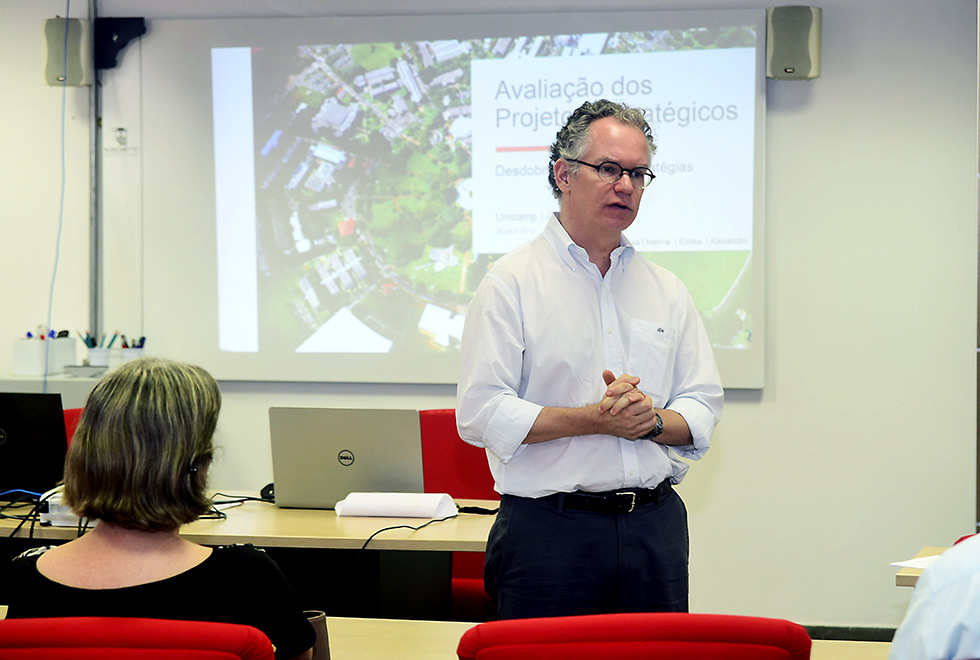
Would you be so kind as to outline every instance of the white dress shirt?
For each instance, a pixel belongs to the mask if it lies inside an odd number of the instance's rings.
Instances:
[[[967,539],[953,546],[924,570],[917,583],[905,617],[895,635],[890,648],[889,660],[948,660],[980,657],[980,560],[980,534]]]
[[[541,235],[500,259],[480,285],[466,315],[462,344],[462,362],[457,397],[457,425],[463,440],[486,449],[498,492],[530,498],[578,490],[597,492],[621,488],[653,488],[667,477],[679,484],[688,466],[670,453],[698,460],[706,451],[723,406],[723,390],[703,324],[690,295],[675,275],[639,256],[624,237],[611,256],[611,266],[604,277],[553,216]],[[601,376],[604,369],[640,377],[639,389],[652,397],[654,408],[674,410],[685,418],[694,439],[693,445],[668,447],[648,440],[633,441],[608,435],[583,435],[530,444],[522,444],[543,406],[576,407],[599,403],[607,387]]]

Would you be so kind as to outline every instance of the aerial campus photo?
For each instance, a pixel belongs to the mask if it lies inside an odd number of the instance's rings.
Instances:
[[[252,49],[254,104],[259,332],[262,344],[294,346],[297,352],[443,352],[457,350],[467,305],[484,274],[501,253],[475,253],[473,243],[473,137],[471,61],[510,58],[536,58],[753,46],[757,37],[751,28],[731,28],[388,43],[311,45]],[[751,340],[750,288],[752,244],[728,250],[647,252],[642,255],[680,275],[703,315],[714,346],[730,348],[747,347]],[[543,174],[539,209],[550,210],[554,205]],[[538,154],[546,171],[547,151]]]

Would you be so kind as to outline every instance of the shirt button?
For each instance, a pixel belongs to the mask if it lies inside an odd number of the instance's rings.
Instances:
[[[630,470],[629,475],[631,476],[635,476],[635,470]]]
[[[613,330],[611,327],[607,329],[607,333],[610,334],[614,333],[613,332]]]

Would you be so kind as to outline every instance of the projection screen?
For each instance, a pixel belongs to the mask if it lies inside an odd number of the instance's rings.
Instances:
[[[201,364],[221,380],[452,383],[457,379],[459,339],[468,302],[479,281],[499,256],[535,236],[557,206],[547,183],[549,145],[569,112],[586,100],[609,98],[645,108],[659,148],[651,166],[657,177],[645,193],[639,217],[625,234],[643,255],[677,273],[689,288],[704,318],[727,387],[761,388],[764,374],[764,10],[648,12],[153,21],[143,43],[144,219],[144,320],[154,351]]]

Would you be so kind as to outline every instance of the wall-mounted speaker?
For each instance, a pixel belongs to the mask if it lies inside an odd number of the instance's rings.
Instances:
[[[822,9],[818,7],[802,6],[782,6],[767,8],[766,76],[773,79],[790,80],[804,80],[820,77],[820,67]]]
[[[44,30],[47,55],[44,73],[47,84],[54,86],[75,86],[90,85],[94,77],[93,39],[91,22],[87,20],[58,18],[45,20]]]

